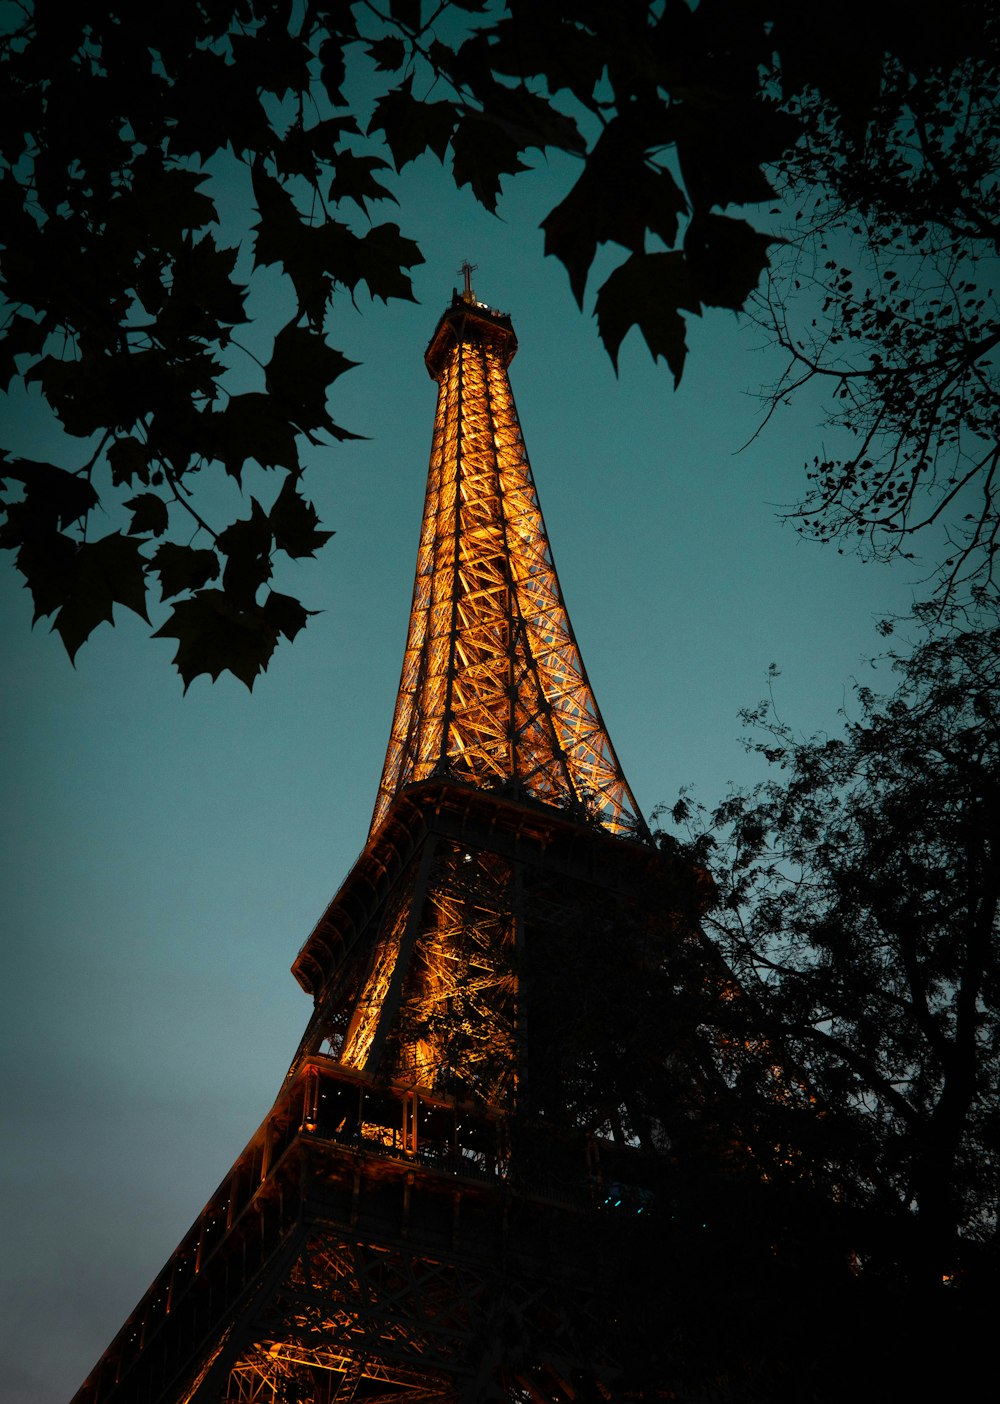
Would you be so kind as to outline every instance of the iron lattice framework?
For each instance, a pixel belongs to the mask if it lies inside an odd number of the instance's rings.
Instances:
[[[581,1044],[574,998],[591,950],[609,951],[641,973],[691,932],[675,871],[649,843],[597,709],[563,605],[505,371],[516,344],[509,320],[474,303],[468,284],[439,323],[426,360],[440,391],[409,638],[385,768],[367,845],[292,967],[315,1007],[278,1098],[264,1122],[77,1395],[76,1404],[474,1404],[486,1399],[526,1404],[610,1395],[616,1365],[601,1343],[601,1294],[594,1272],[607,1219],[597,1207],[629,1200],[637,1153],[602,1133],[607,1092]]]
[[[395,795],[408,784],[434,776],[451,776],[490,789],[524,794],[597,820],[614,834],[645,830],[608,735],[582,662],[562,597],[506,370],[518,346],[509,318],[474,301],[470,290],[444,313],[425,356],[439,391],[409,630],[391,735],[372,826],[381,824]]]

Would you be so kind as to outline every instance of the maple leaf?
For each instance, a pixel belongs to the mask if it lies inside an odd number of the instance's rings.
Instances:
[[[747,222],[720,215],[697,215],[691,221],[684,239],[684,252],[700,300],[707,305],[740,310],[757,285],[761,274],[768,264],[768,246],[784,240],[754,230]]]
[[[566,267],[575,296],[582,308],[588,274],[599,243],[616,242],[636,253],[643,252],[647,231],[654,233],[670,246],[677,236],[679,216],[687,211],[687,201],[670,172],[651,166],[644,153],[645,133],[637,146],[634,122],[615,119],[607,128],[588,157],[583,173],[567,196],[543,221],[546,254],[556,255]]]
[[[15,480],[23,485],[25,498],[24,505],[32,518],[52,523],[64,528],[72,525],[88,514],[98,503],[98,494],[88,478],[47,463],[10,456],[5,453],[2,478]]]
[[[632,325],[638,326],[654,359],[662,355],[673,373],[675,386],[679,384],[687,352],[683,311],[700,314],[700,303],[688,263],[680,251],[634,255],[612,273],[600,290],[597,300],[597,312],[600,335],[617,371],[619,346]]]
[[[329,199],[334,202],[352,198],[362,209],[367,210],[368,201],[390,200],[398,204],[396,197],[383,183],[375,178],[374,171],[390,169],[389,164],[381,158],[374,155],[360,156],[348,150],[337,153],[334,165],[334,174],[329,187]]]
[[[231,326],[248,321],[244,308],[247,287],[231,280],[239,249],[219,249],[208,235],[195,244],[189,234],[182,241],[172,262],[170,291],[159,320],[160,333],[175,326],[189,335],[202,335],[209,339],[218,334],[218,325]]]
[[[707,211],[713,205],[747,204],[773,199],[774,189],[762,166],[779,158],[785,149],[792,145],[800,133],[800,124],[795,118],[758,99],[755,93],[750,99],[710,91],[697,96],[699,100],[680,103],[670,109],[671,125],[681,171],[695,208]]]
[[[94,542],[84,542],[77,547],[72,568],[62,576],[62,602],[55,615],[52,627],[60,636],[71,660],[96,627],[102,622],[114,623],[113,605],[120,602],[148,623],[145,601],[145,560],[140,554],[140,544],[116,532]]]
[[[391,91],[377,101],[367,129],[368,135],[382,130],[398,171],[429,149],[443,161],[458,115],[457,107],[448,101],[422,102],[412,96],[412,76],[405,84]]]
[[[158,537],[166,531],[168,524],[168,507],[164,499],[155,493],[143,493],[125,502],[124,506],[133,513],[132,521],[128,529],[128,534],[132,536],[148,534]]]
[[[304,429],[328,427],[330,422],[326,409],[326,401],[329,388],[338,377],[356,365],[339,351],[328,345],[322,332],[308,329],[292,323],[284,327],[275,338],[271,359],[265,371],[268,388],[283,413]]]
[[[149,482],[149,471],[148,452],[145,445],[133,437],[125,437],[114,441],[107,449],[107,456],[111,471],[113,486],[129,485],[137,478],[144,483]]]
[[[226,592],[243,607],[255,600],[258,589],[271,575],[271,561],[272,533],[268,516],[255,498],[251,498],[251,516],[233,522],[218,535],[216,545],[227,557],[223,575],[223,585]]]
[[[139,236],[138,242],[158,247],[171,244],[183,233],[198,229],[216,220],[218,216],[214,201],[199,189],[209,177],[187,169],[164,167],[161,160],[150,153],[133,164],[132,186],[114,204],[112,211],[117,227],[129,226],[133,237]]]
[[[197,591],[219,575],[219,562],[216,553],[210,549],[202,549],[165,541],[157,549],[152,558],[151,567],[160,576],[161,598],[165,600],[187,590]]]
[[[469,184],[477,199],[490,211],[495,212],[502,176],[530,169],[520,159],[520,153],[524,148],[523,142],[506,127],[485,114],[467,113],[460,120],[452,138],[454,178],[458,186]]]
[[[122,416],[116,411],[114,401],[121,398],[107,382],[102,366],[111,359],[93,355],[83,359],[62,359],[48,354],[28,370],[24,377],[26,384],[38,382],[45,397],[68,433],[76,437],[88,437],[108,423],[123,428]]]
[[[402,40],[397,35],[387,35],[368,44],[367,52],[375,62],[376,70],[383,72],[394,72],[401,68],[406,58],[407,50]]]
[[[279,626],[276,620],[268,618],[261,607],[254,604],[237,604],[221,589],[203,589],[190,599],[178,601],[169,617],[152,637],[176,638],[178,645],[173,661],[183,680],[185,693],[196,676],[207,673],[214,682],[223,672],[229,671],[251,691],[257,677],[265,670],[279,639]]]
[[[320,521],[313,505],[302,497],[293,478],[289,476],[285,481],[269,514],[270,527],[277,547],[293,558],[310,557],[335,533],[320,529]]]
[[[230,397],[225,409],[210,416],[213,455],[221,460],[227,473],[239,482],[246,462],[251,459],[264,468],[280,467],[293,471],[298,471],[299,462],[295,428],[279,410],[270,395],[259,392],[249,392]]]
[[[371,228],[359,245],[357,253],[361,278],[365,281],[372,297],[387,302],[391,298],[414,301],[410,278],[402,271],[424,262],[424,258],[416,242],[402,235],[397,224],[384,223]]]
[[[271,590],[261,609],[264,620],[291,642],[306,624],[308,618],[315,615],[318,611],[308,610],[296,598]]]
[[[16,358],[20,355],[38,356],[41,352],[47,337],[47,331],[43,323],[39,323],[20,315],[12,318],[3,335],[3,339],[0,343],[0,391],[6,391],[13,377],[18,373]]]

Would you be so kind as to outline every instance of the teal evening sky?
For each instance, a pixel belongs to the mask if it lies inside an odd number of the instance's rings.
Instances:
[[[453,189],[428,157],[398,181],[402,212],[382,208],[426,253],[413,279],[419,304],[335,306],[329,341],[362,364],[334,386],[333,415],[367,440],[313,451],[308,489],[334,538],[321,557],[281,576],[318,613],[295,645],[283,644],[252,696],[229,676],[213,686],[202,676],[183,698],[168,639],[153,641],[132,615],[99,630],[72,667],[44,623],[30,633],[30,600],[9,568],[0,581],[6,664],[3,677],[5,808],[4,1226],[3,1376],[10,1404],[60,1404],[77,1388],[268,1110],[310,1011],[287,968],[364,843],[390,726],[407,621],[435,399],[422,354],[466,257],[477,263],[477,296],[511,314],[521,346],[510,374],[568,608],[599,703],[628,778],[646,814],[688,784],[709,804],[761,772],[740,747],[738,711],[766,693],[769,663],[782,670],[773,692],[780,715],[803,733],[836,729],[854,677],[889,686],[886,666],[873,675],[865,660],[880,651],[874,621],[922,596],[920,567],[870,565],[802,540],[777,514],[803,487],[803,463],[825,443],[816,402],[784,411],[744,450],[763,414],[756,391],[777,379],[783,364],[749,319],[722,312],[691,325],[691,354],[679,392],[633,331],[616,378],[589,316],[578,313],[561,266],[543,257],[539,221],[574,175],[568,159],[518,179],[495,220]],[[260,277],[250,310],[273,329],[283,310],[280,277]],[[30,403],[2,404],[22,451],[39,449]]]

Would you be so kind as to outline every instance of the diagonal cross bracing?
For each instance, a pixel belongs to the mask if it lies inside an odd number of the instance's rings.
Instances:
[[[260,1128],[81,1388],[74,1404],[465,1404],[483,1399],[562,1404],[609,1393],[619,1367],[606,1357],[600,1324],[613,1308],[591,1213],[609,1176],[617,1183],[620,1148],[598,1150],[619,1083],[600,1076],[603,952],[639,980],[688,937],[693,888],[707,893],[702,877],[638,838],[648,837],[603,725],[562,599],[506,373],[517,343],[508,318],[458,298],[440,322],[426,357],[439,394],[408,640],[388,753],[369,842],[292,967],[315,1007],[283,1088]]]
[[[394,797],[407,785],[435,776],[449,776],[488,789],[507,789],[591,818],[611,832],[635,834],[645,828],[597,707],[564,605],[507,374],[517,343],[508,318],[457,297],[440,322],[425,359],[439,391],[409,630],[390,740],[371,828],[379,827]]]

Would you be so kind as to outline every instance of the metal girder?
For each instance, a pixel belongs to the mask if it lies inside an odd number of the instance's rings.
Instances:
[[[669,894],[656,887],[656,917],[646,911],[651,876],[661,866],[656,852],[550,810],[450,781],[424,781],[399,797],[362,859],[384,879],[365,914],[351,892],[352,940],[338,940],[339,961],[330,961],[323,931],[342,926],[335,901],[318,930],[326,972],[312,987],[316,1007],[292,1064],[292,1073],[316,1055],[327,1056],[367,1084],[390,1085],[498,1117],[554,1108],[560,1074],[546,1065],[555,1008],[561,1023],[577,1018],[572,991],[582,977],[572,967],[574,950],[597,936],[609,950],[640,941],[651,919],[663,934],[670,921]],[[393,871],[380,852],[384,843],[407,856]],[[356,870],[349,887],[362,886]],[[559,952],[555,966],[545,952]],[[571,962],[563,976],[557,962]]]
[[[466,780],[485,788],[525,794],[598,823],[614,834],[645,833],[644,823],[617,759],[588,680],[560,590],[507,373],[515,341],[509,320],[461,299],[445,314],[427,356],[439,393],[409,629],[390,740],[372,823],[373,832],[383,821],[393,798],[406,786],[437,774]]]
[[[581,1317],[567,1310],[573,1289],[553,1293],[552,1283],[453,1257],[437,1258],[413,1249],[346,1239],[339,1231],[319,1226],[305,1240],[293,1268],[256,1320],[253,1343],[228,1364],[227,1404],[277,1404],[281,1401],[338,1404],[343,1400],[413,1404],[476,1404],[483,1399],[569,1401],[575,1392],[563,1375],[577,1369],[587,1350],[577,1338]],[[190,1401],[197,1404],[208,1397],[199,1391]]]
[[[515,1032],[517,982],[514,967],[515,916],[510,897],[511,865],[503,859],[475,848],[441,842],[425,848],[425,859],[406,905],[383,926],[370,958],[369,972],[357,999],[355,1017],[338,1055],[343,1065],[429,1092],[474,1099],[480,1106],[511,1108],[516,1077]]]
[[[387,757],[367,847],[292,968],[316,1006],[273,1109],[77,1395],[78,1404],[566,1404],[581,1388],[604,1397],[615,1367],[599,1355],[601,1294],[591,1240],[603,1182],[593,1116],[564,1130],[558,1112],[567,1102],[558,1024],[576,1017],[567,971],[585,935],[612,953],[634,941],[647,919],[671,923],[669,901],[649,904],[647,882],[663,865],[649,838],[598,711],[565,610],[506,374],[517,343],[508,319],[477,304],[469,290],[442,317],[426,357],[439,394],[408,641]]]

